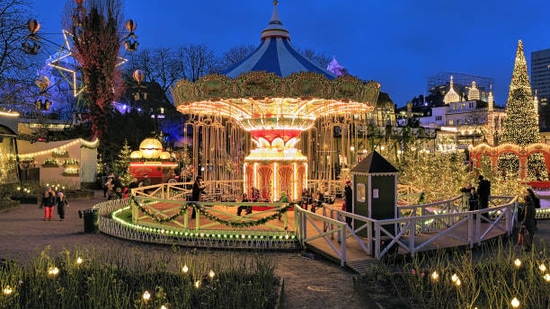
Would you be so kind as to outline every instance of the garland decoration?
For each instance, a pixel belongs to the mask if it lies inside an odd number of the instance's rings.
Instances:
[[[274,214],[255,220],[240,221],[226,220],[215,216],[206,211],[207,207],[205,207],[193,202],[187,202],[181,206],[178,212],[168,217],[160,217],[152,213],[142,205],[149,205],[155,203],[155,201],[147,199],[140,203],[133,195],[130,203],[132,207],[136,207],[144,214],[158,223],[164,223],[173,221],[179,217],[185,215],[190,208],[194,208],[196,212],[208,219],[216,222],[220,224],[237,228],[241,228],[262,225],[274,219],[278,219],[291,208],[299,204],[292,202],[278,209]]]

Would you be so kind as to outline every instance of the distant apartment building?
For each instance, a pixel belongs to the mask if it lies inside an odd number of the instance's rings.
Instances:
[[[531,52],[531,86],[534,94],[538,99],[539,126],[542,133],[550,131],[550,49],[542,50]]]

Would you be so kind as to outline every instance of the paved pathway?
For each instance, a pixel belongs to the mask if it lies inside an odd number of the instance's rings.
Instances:
[[[26,260],[28,256],[41,250],[46,246],[51,246],[52,255],[61,250],[82,247],[110,248],[123,250],[129,248],[133,249],[160,252],[170,254],[173,250],[166,246],[146,244],[127,241],[101,234],[92,234],[84,233],[83,220],[78,217],[78,210],[90,209],[95,204],[105,200],[102,196],[102,192],[96,191],[94,199],[86,199],[70,200],[65,220],[43,221],[43,209],[39,209],[38,205],[21,204],[18,208],[0,213],[0,259],[13,259]],[[277,262],[275,270],[276,275],[284,279],[284,290],[282,308],[289,309],[322,308],[345,308],[349,309],[364,308],[361,304],[360,296],[353,292],[353,279],[354,273],[332,262],[321,259],[306,258],[299,252],[269,252],[265,255],[271,257]],[[210,259],[215,258],[217,253],[210,250],[197,250],[199,254],[207,255]],[[249,256],[255,253],[240,251],[231,251],[232,256]],[[182,251],[193,251],[193,248],[183,248]]]
[[[0,213],[0,259],[20,259],[25,260],[29,255],[41,250],[46,246],[50,246],[53,254],[65,248],[69,249],[86,246],[101,248],[133,248],[139,250],[152,250],[162,252],[172,252],[170,247],[131,242],[114,238],[103,234],[90,234],[84,233],[83,220],[78,217],[78,210],[90,209],[95,204],[105,200],[102,196],[102,192],[96,191],[93,199],[71,200],[65,220],[43,221],[43,209],[39,209],[38,205],[22,204],[18,208]],[[277,261],[276,274],[285,280],[285,290],[282,304],[282,308],[290,309],[321,308],[345,308],[349,309],[362,308],[360,296],[353,292],[353,273],[340,267],[334,263],[321,259],[304,258],[300,252],[269,252],[268,255]],[[540,245],[550,246],[550,220],[539,220],[539,232],[535,239]],[[231,254],[238,255],[249,255],[253,253],[238,251]],[[206,250],[198,250],[206,255],[213,253]],[[183,250],[193,250],[192,247]]]

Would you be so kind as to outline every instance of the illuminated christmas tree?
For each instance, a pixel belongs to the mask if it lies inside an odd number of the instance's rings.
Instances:
[[[522,40],[519,40],[516,55],[513,73],[509,91],[506,109],[506,117],[503,123],[503,129],[501,141],[505,143],[510,143],[522,146],[535,143],[540,142],[539,129],[538,124],[537,113],[534,106],[534,100],[530,84],[526,60],[524,53]]]
[[[127,140],[125,139],[124,143],[119,153],[117,162],[115,163],[114,170],[115,175],[119,175],[121,181],[123,185],[127,185],[132,181],[132,176],[129,170],[130,161],[132,149],[128,144]]]
[[[506,108],[506,117],[503,123],[502,142],[524,146],[540,142],[538,117],[530,84],[526,60],[524,53],[522,40],[519,40],[516,55]],[[528,157],[528,169],[527,173],[528,179],[536,179],[547,178],[543,154],[537,153]],[[499,170],[511,176],[517,176],[519,167],[517,158],[514,154],[508,153],[500,156],[498,165]]]

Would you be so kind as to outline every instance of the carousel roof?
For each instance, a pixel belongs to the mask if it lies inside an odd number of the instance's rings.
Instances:
[[[279,18],[277,7],[277,3],[275,0],[272,17],[266,28],[262,31],[261,40],[261,44],[248,56],[244,60],[225,71],[223,74],[231,78],[235,78],[244,73],[255,71],[264,71],[269,73],[273,73],[281,77],[287,77],[293,73],[304,72],[313,72],[323,75],[329,79],[333,79],[337,76],[318,66],[303,56],[292,47],[290,43],[290,36],[288,30],[285,29]]]

